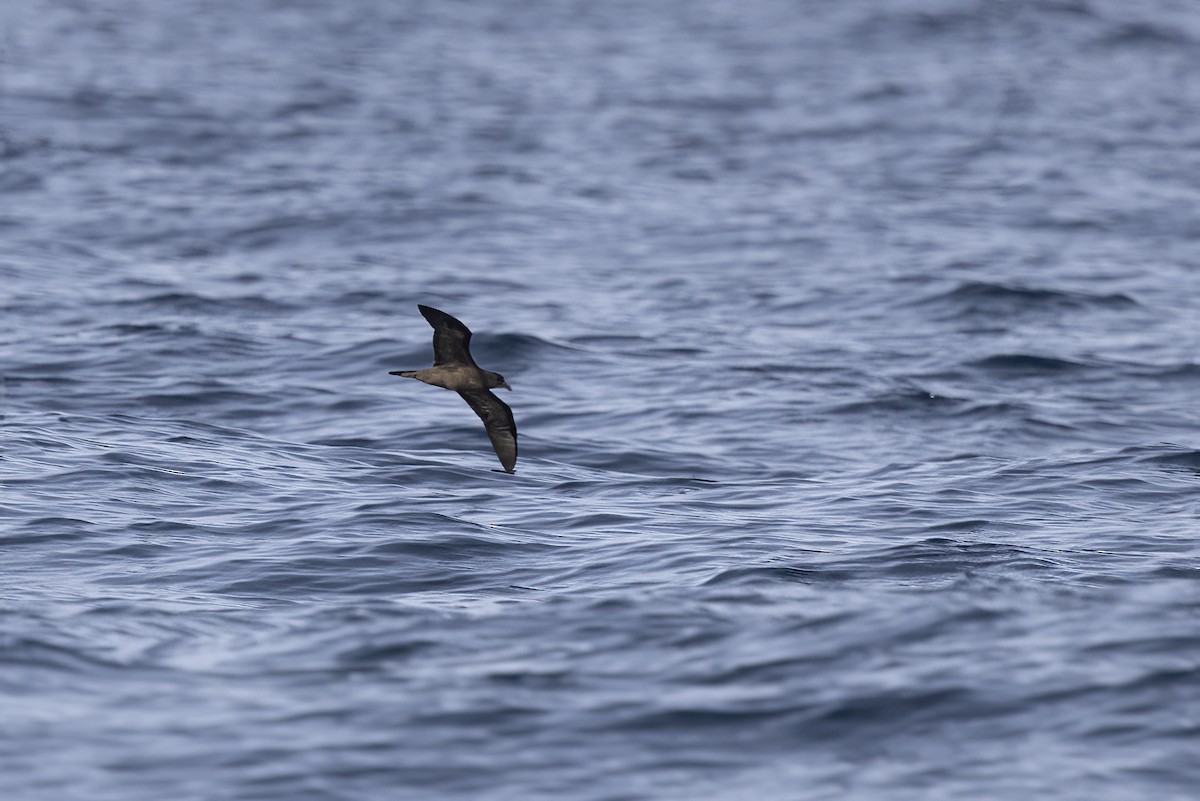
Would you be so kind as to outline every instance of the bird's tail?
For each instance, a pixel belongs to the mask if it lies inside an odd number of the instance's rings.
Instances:
[[[419,371],[409,370],[404,370],[400,371],[392,371],[388,374],[394,375],[401,376],[399,377],[415,378]]]

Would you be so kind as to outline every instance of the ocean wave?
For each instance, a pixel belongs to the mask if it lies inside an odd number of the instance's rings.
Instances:
[[[917,306],[933,308],[958,316],[969,317],[984,315],[1022,315],[1093,309],[1110,309],[1119,310],[1133,308],[1139,305],[1135,299],[1124,293],[1109,293],[1101,294],[975,281],[966,281],[951,289],[916,301]]]

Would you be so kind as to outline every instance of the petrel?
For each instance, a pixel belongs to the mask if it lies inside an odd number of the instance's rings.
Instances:
[[[469,352],[471,332],[463,323],[445,312],[419,304],[418,309],[433,328],[434,367],[428,369],[392,371],[389,374],[418,380],[436,386],[456,391],[483,421],[487,433],[505,472],[513,473],[517,458],[517,429],[511,409],[491,392],[492,388],[502,387],[511,391],[511,387],[500,374],[482,369],[476,365]]]

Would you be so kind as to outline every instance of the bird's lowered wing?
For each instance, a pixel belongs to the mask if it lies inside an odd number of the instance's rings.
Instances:
[[[505,471],[510,473],[514,472],[518,452],[517,443],[517,427],[510,407],[494,395],[490,390],[480,390],[462,391],[458,393],[471,407],[484,423],[486,431]]]

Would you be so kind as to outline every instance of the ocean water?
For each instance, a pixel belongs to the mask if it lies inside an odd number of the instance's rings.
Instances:
[[[1200,115],[1200,10],[1181,0],[745,0],[741,2],[504,2],[15,0],[0,15],[0,798],[225,801],[774,799],[1194,799],[1200,791]],[[479,421],[455,395],[386,373],[430,364],[430,331],[415,304],[444,309],[473,327],[476,360],[507,377],[522,440],[516,475],[502,475]]]

